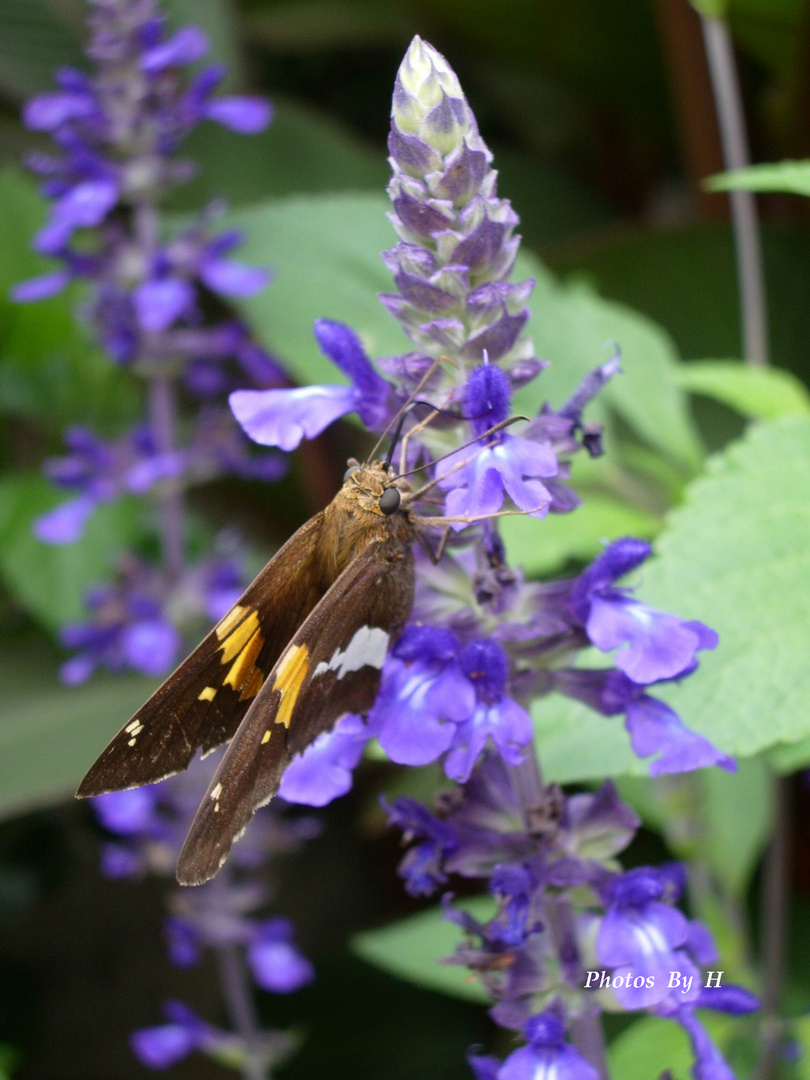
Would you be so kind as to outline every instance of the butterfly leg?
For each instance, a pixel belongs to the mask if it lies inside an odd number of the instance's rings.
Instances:
[[[440,561],[444,552],[447,542],[452,530],[449,524],[444,530],[439,542],[438,546],[435,551],[422,531],[417,530],[416,535],[420,544],[428,555],[434,565],[437,565]]]

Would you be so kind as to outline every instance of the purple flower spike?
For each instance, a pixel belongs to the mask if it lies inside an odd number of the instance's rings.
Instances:
[[[558,1017],[550,1012],[530,1019],[525,1028],[528,1045],[517,1050],[508,1056],[497,1073],[497,1080],[539,1080],[546,1077],[556,1080],[598,1080],[598,1073],[573,1047],[566,1043],[564,1026]]]
[[[60,505],[42,515],[35,520],[33,528],[34,534],[43,542],[56,545],[75,543],[83,535],[86,523],[96,508],[99,500],[88,492]]]

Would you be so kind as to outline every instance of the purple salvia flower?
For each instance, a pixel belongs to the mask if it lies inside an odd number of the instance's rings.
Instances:
[[[557,1015],[550,1012],[530,1018],[523,1030],[528,1044],[509,1055],[496,1073],[497,1080],[538,1080],[545,1077],[556,1080],[598,1080],[598,1073],[565,1039],[565,1026]]]
[[[291,390],[237,391],[230,395],[231,408],[238,421],[253,440],[263,445],[277,446],[284,450],[293,450],[303,438],[313,439],[338,418],[352,411],[357,412],[366,427],[374,431],[387,420],[390,387],[372,366],[358,337],[348,326],[329,320],[321,319],[314,324],[313,331],[320,348],[352,381],[352,386],[314,386]]]
[[[457,361],[480,362],[485,352],[507,370],[514,369],[524,381],[539,370],[530,342],[521,336],[529,314],[525,304],[534,282],[508,283],[520,239],[512,233],[518,220],[507,200],[498,198],[491,154],[479,133],[473,114],[450,65],[431,45],[415,37],[396,76],[389,147],[393,176],[388,190],[394,207],[391,218],[401,243],[384,255],[399,292],[381,297],[419,350],[433,357],[445,353]]]

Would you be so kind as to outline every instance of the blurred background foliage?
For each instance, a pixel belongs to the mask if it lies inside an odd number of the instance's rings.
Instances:
[[[500,170],[500,187],[522,217],[523,270],[539,279],[531,307],[537,355],[554,361],[542,378],[543,393],[557,406],[614,339],[622,346],[624,375],[604,397],[608,458],[575,473],[587,507],[548,524],[542,549],[524,521],[508,529],[512,558],[534,573],[556,573],[594,555],[602,538],[632,533],[653,538],[711,452],[740,437],[750,417],[779,423],[747,437],[703,479],[664,537],[665,558],[649,573],[650,599],[714,622],[744,648],[747,594],[712,593],[717,537],[773,529],[743,499],[791,483],[795,545],[807,502],[810,242],[808,200],[779,190],[761,196],[772,352],[779,372],[754,375],[740,370],[739,314],[727,195],[705,191],[701,181],[723,166],[698,18],[685,0],[501,0],[166,0],[171,20],[201,24],[235,85],[267,92],[276,104],[275,123],[251,141],[205,127],[187,145],[201,175],[178,193],[173,209],[181,216],[224,194],[248,239],[245,259],[273,267],[276,282],[243,308],[257,333],[301,383],[321,381],[325,364],[309,332],[314,317],[335,317],[356,327],[376,355],[403,350],[401,332],[374,299],[390,282],[378,253],[393,243],[384,196],[389,103],[394,74],[412,35],[417,32],[447,55],[461,80]],[[104,882],[97,874],[93,823],[66,798],[106,737],[149,692],[147,680],[98,678],[77,691],[59,687],[54,630],[80,614],[84,589],[110,572],[120,548],[149,545],[148,524],[126,502],[99,509],[80,544],[48,549],[31,538],[31,519],[59,500],[38,471],[43,457],[59,451],[64,426],[80,422],[112,435],[137,417],[141,404],[138,384],[102,358],[75,317],[75,292],[29,308],[10,304],[8,287],[42,269],[29,244],[44,209],[18,162],[38,142],[17,119],[24,98],[51,87],[55,66],[82,63],[83,0],[0,0],[0,667],[4,714],[0,729],[0,985],[0,1039],[20,1048],[19,1078],[138,1077],[144,1071],[129,1055],[123,1033],[154,1020],[156,1002],[189,978],[170,969],[160,943],[160,886]],[[432,922],[412,923],[395,938],[360,937],[353,956],[345,947],[352,935],[413,911],[395,877],[397,849],[382,829],[374,797],[395,775],[379,763],[368,765],[352,795],[330,811],[324,836],[290,861],[279,883],[279,907],[295,911],[303,945],[317,962],[318,982],[290,1001],[273,1001],[272,1023],[298,1026],[308,1037],[285,1073],[293,1080],[327,1071],[335,1077],[466,1077],[463,1047],[494,1038],[482,1010],[426,974],[428,960],[448,947]],[[685,855],[703,861],[721,885],[711,920],[738,973],[749,970],[739,926],[753,915],[771,808],[766,763],[757,754],[782,741],[777,767],[792,772],[810,760],[803,700],[804,638],[779,639],[778,613],[759,635],[761,670],[719,669],[684,692],[679,709],[727,749],[749,755],[738,778],[698,776],[654,788],[638,776],[623,733],[571,706],[569,717],[537,715],[551,777],[582,782],[615,771],[648,826],[633,854],[638,861]],[[754,161],[810,155],[810,14],[806,0],[732,0],[725,6],[738,54]],[[345,427],[297,455],[292,477],[276,489],[221,481],[194,495],[194,542],[202,552],[223,525],[237,525],[262,558],[333,491],[357,440]],[[655,1020],[641,1021],[624,1035],[615,1025],[614,1074],[622,1080],[650,1079],[650,1048],[661,1045]],[[795,870],[794,953],[810,940],[810,877]],[[804,562],[791,578],[766,565],[762,588],[801,601]],[[810,987],[797,959],[788,996],[795,1014],[810,1006]],[[755,580],[764,552],[754,544],[734,563],[739,583]],[[778,648],[782,681],[795,679],[795,700],[772,707],[780,680],[766,677]],[[810,833],[799,814],[793,845],[794,868],[806,863]],[[221,1076],[217,1066],[197,1060],[176,1070],[177,1077]],[[215,1000],[212,971],[193,990],[200,1010]],[[722,725],[743,704],[751,723]],[[679,603],[685,569],[693,573],[694,590]],[[810,799],[799,784],[793,796],[801,811]],[[411,769],[411,789],[426,777]]]

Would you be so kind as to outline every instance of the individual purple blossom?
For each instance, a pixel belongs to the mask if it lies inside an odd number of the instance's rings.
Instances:
[[[160,595],[161,585],[160,575],[152,575],[143,564],[132,563],[126,576],[117,584],[97,587],[88,593],[87,602],[91,615],[90,621],[68,624],[60,630],[60,641],[67,648],[76,650],[75,655],[61,667],[60,677],[67,685],[85,682],[99,666],[113,672],[132,670],[153,677],[168,673],[178,658],[181,646],[180,634],[166,616]]]
[[[81,537],[88,520],[99,505],[127,494],[143,494],[156,485],[179,475],[184,467],[182,454],[160,452],[156,447],[153,434],[147,425],[139,425],[123,438],[115,442],[104,442],[84,427],[74,426],[66,431],[65,438],[69,453],[66,457],[48,460],[44,471],[59,488],[76,493],[75,497],[36,519],[33,529],[40,540],[53,544],[73,543]]]
[[[263,989],[278,994],[293,993],[314,980],[314,970],[310,962],[303,956],[294,943],[292,923],[285,919],[275,918],[260,923],[256,926],[247,950],[247,959],[257,985]]]
[[[523,1029],[528,1044],[512,1052],[505,1060],[496,1073],[497,1080],[539,1080],[546,1077],[555,1080],[598,1080],[598,1072],[566,1041],[564,1024],[556,1014],[549,1012],[531,1018]]]
[[[352,783],[352,773],[362,757],[370,735],[369,730],[361,718],[348,714],[340,719],[333,730],[322,734],[300,755],[295,757],[284,773],[279,790],[279,796],[289,802],[321,807],[349,791]]]
[[[246,432],[255,442],[288,450],[295,449],[303,438],[313,439],[338,418],[352,411],[357,412],[366,427],[373,431],[387,419],[390,387],[374,369],[357,335],[346,325],[321,318],[314,323],[313,332],[320,348],[352,381],[352,386],[313,386],[296,389],[258,391],[240,390],[229,395],[233,413]]]
[[[647,684],[675,677],[692,669],[698,650],[715,649],[718,639],[716,633],[701,622],[683,620],[675,616],[656,611],[634,599],[630,590],[616,587],[616,581],[639,567],[651,555],[651,547],[644,541],[628,537],[611,543],[580,577],[572,589],[571,606],[576,617],[584,624],[590,641],[604,652],[616,650],[615,665],[637,684]]]
[[[672,708],[648,693],[646,687],[636,684],[622,672],[609,669],[595,670],[561,668],[552,673],[551,683],[555,689],[586,704],[607,716],[624,713],[633,751],[640,757],[656,757],[650,764],[650,774],[654,776],[716,766],[732,772],[737,770],[734,760],[717,748],[705,737],[686,727]]]
[[[553,498],[539,478],[554,476],[558,469],[557,457],[549,443],[533,441],[501,431],[487,438],[483,445],[459,450],[444,460],[439,467],[440,487],[448,492],[446,510],[448,516],[487,516],[499,512],[507,494],[518,508],[531,516],[544,517]],[[510,382],[503,370],[488,361],[471,371],[464,389],[464,415],[470,418],[474,434],[482,440],[488,430],[508,418],[510,403]]]
[[[690,934],[689,920],[669,901],[677,898],[678,889],[671,874],[649,867],[632,870],[613,880],[608,887],[608,905],[599,928],[595,953],[599,963],[612,971],[612,990],[623,1007],[630,1009],[647,1008],[662,1001],[671,994],[671,972],[678,972],[683,980],[691,980],[690,990],[678,1000],[694,1003],[700,992],[700,973],[686,951]]]

